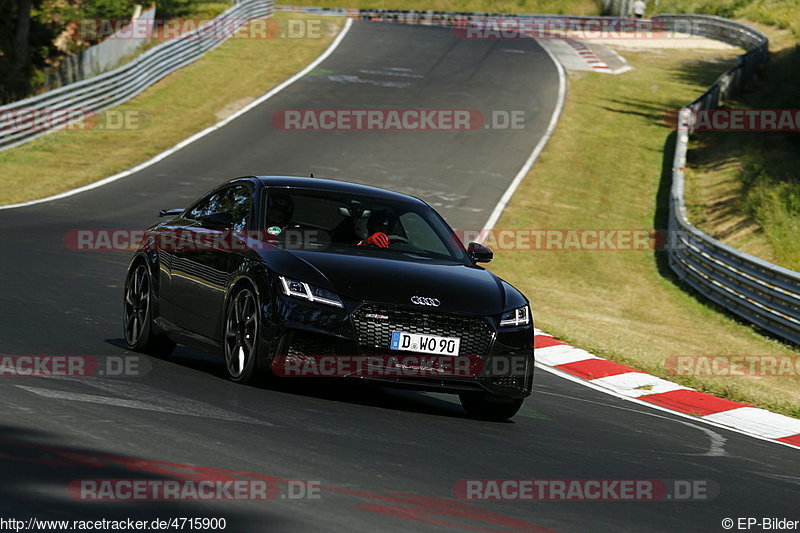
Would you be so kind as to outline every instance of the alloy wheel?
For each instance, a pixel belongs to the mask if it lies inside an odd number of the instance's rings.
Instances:
[[[229,375],[234,379],[241,378],[255,354],[258,324],[256,298],[250,289],[245,288],[238,292],[229,307],[226,322],[224,345],[226,365]]]
[[[148,326],[147,322],[149,314],[150,300],[150,285],[149,276],[145,265],[141,264],[130,273],[126,286],[124,311],[125,331],[126,340],[129,345],[136,345],[140,340],[143,334]]]

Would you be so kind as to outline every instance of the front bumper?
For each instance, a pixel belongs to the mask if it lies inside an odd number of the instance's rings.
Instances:
[[[364,372],[350,373],[346,376],[381,384],[418,390],[458,393],[479,392],[514,398],[525,398],[531,393],[534,372],[533,325],[501,329],[492,318],[428,310],[415,307],[356,302],[345,302],[344,309],[331,307],[279,295],[270,309],[265,307],[265,317],[268,327],[263,331],[264,347],[269,356],[262,366],[273,365],[275,361],[285,361],[287,357],[358,358],[382,357],[386,359],[428,355],[389,350],[391,331],[402,331],[462,339],[458,358],[468,358],[472,364],[470,373],[448,374],[443,377],[435,372]]]

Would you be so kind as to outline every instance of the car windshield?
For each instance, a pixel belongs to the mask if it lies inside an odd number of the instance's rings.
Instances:
[[[264,227],[267,239],[278,247],[326,252],[372,255],[401,255],[431,259],[466,262],[466,254],[452,230],[434,210],[418,202],[389,200],[382,198],[328,191],[301,189],[272,189],[267,191]]]

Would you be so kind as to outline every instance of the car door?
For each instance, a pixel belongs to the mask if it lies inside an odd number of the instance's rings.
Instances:
[[[176,254],[180,245],[179,240],[182,234],[194,223],[182,217],[177,217],[162,224],[156,229],[152,231],[153,241],[158,257],[159,318],[170,324],[175,324],[173,306],[172,285],[173,269],[176,258]]]
[[[210,339],[218,340],[220,319],[226,290],[232,273],[239,261],[235,252],[238,236],[246,231],[250,223],[252,207],[252,189],[249,184],[236,184],[216,190],[189,210],[187,217],[194,222],[186,230],[175,254],[176,258],[173,264],[172,290],[174,314],[177,324],[183,328]],[[209,220],[213,215],[230,214],[231,224],[224,227]]]

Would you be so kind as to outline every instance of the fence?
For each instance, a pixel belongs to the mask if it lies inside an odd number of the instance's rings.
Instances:
[[[50,90],[99,74],[119,64],[121,60],[135,52],[137,48],[146,43],[149,39],[145,37],[133,38],[135,37],[119,38],[127,30],[121,29],[107,39],[78,53],[65,57],[59,66],[46,69],[45,74],[46,78],[45,87]],[[150,34],[154,26],[156,7],[154,6],[131,18],[131,24],[136,24],[137,28],[144,34]]]
[[[149,50],[125,65],[100,75],[59,88],[37,96],[0,106],[0,150],[4,150],[27,142],[49,131],[64,127],[78,116],[84,116],[127,101],[167,75],[198,59],[207,51],[221,44],[237,29],[250,19],[266,17],[272,14],[275,0],[244,0],[223,13],[215,20],[222,21],[225,31],[220,33],[220,26],[211,22],[174,40],[170,40]]]

